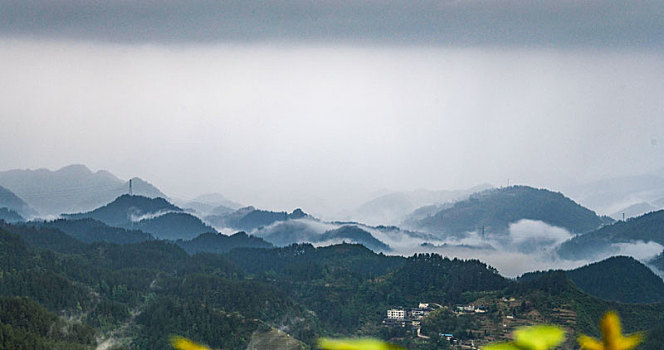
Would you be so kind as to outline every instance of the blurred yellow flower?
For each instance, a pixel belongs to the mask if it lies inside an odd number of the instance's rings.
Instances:
[[[642,341],[642,335],[639,333],[627,336],[623,336],[619,317],[616,312],[610,311],[605,314],[600,322],[601,331],[603,336],[602,340],[600,341],[585,335],[581,335],[577,340],[583,350],[627,350],[635,348]]]
[[[210,348],[196,343],[188,339],[181,337],[176,336],[171,338],[171,344],[175,349],[180,350],[211,350]]]
[[[556,347],[565,340],[565,332],[560,328],[556,326],[544,325],[536,326],[519,328],[513,333],[515,341],[488,345],[482,348],[484,350],[547,350]]]
[[[322,338],[318,340],[318,348],[326,350],[384,350],[401,349],[401,348],[391,344],[379,340],[366,338],[364,339],[336,339]]]

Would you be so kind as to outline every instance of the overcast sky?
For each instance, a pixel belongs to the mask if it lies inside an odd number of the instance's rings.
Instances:
[[[400,1],[71,1],[0,1],[0,140],[0,169],[57,167],[80,162],[95,170],[106,169],[123,178],[141,176],[172,196],[187,197],[217,191],[236,201],[273,209],[311,208],[320,211],[351,207],[381,190],[456,189],[487,182],[500,186],[507,181],[554,188],[592,179],[653,171],[664,167],[664,1]]]

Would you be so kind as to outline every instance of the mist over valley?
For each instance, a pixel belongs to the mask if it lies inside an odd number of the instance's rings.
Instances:
[[[0,0],[0,349],[24,350],[213,350],[333,350],[341,347],[421,350],[556,349],[597,349],[615,346],[638,350],[664,349],[664,20],[664,2],[476,0],[177,1]]]

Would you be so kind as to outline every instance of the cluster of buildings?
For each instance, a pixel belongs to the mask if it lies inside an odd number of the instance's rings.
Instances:
[[[486,313],[487,309],[483,306],[477,306],[470,304],[472,305],[467,305],[457,306],[456,308],[457,314],[479,313]]]
[[[421,319],[433,310],[428,303],[419,303],[418,307],[407,310],[402,308],[394,309],[387,309],[387,317],[383,320],[383,324],[389,326],[410,327],[414,329],[419,329],[421,325]]]

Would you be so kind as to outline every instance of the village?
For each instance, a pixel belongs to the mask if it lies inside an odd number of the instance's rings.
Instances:
[[[431,337],[421,334],[422,323],[422,319],[436,309],[448,309],[448,307],[433,303],[419,303],[417,308],[405,309],[407,308],[395,308],[386,310],[386,317],[383,321],[384,325],[390,327],[402,327],[413,331],[418,338],[430,339]],[[451,332],[441,332],[437,336],[447,341],[452,345],[458,346],[462,348],[473,349],[477,349],[472,339],[466,342],[456,337]],[[486,313],[486,309],[484,306],[466,305],[460,305],[455,307],[455,314],[460,315],[478,313]]]
[[[523,300],[518,300],[512,297],[503,297],[490,300],[483,299],[474,303],[444,306],[436,303],[430,303],[420,302],[415,308],[399,307],[387,309],[382,323],[385,327],[402,329],[414,339],[429,339],[436,337],[449,343],[450,348],[459,349],[480,349],[483,344],[507,337],[514,327],[531,323],[533,315],[520,314],[520,310],[524,310],[525,304]],[[455,329],[438,329],[435,335],[431,334],[431,327],[426,327],[423,333],[423,325],[427,320],[427,315],[430,323],[433,318],[446,317],[453,320],[462,320],[473,323],[475,326],[460,332],[458,326],[456,330],[459,334],[455,334]]]

